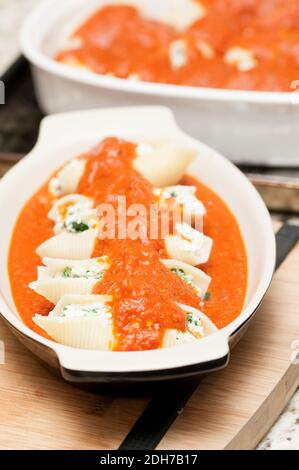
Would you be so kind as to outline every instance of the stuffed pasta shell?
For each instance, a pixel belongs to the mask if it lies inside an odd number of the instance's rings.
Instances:
[[[68,294],[92,294],[94,286],[101,281],[105,273],[109,267],[109,261],[107,257],[102,257],[85,260],[70,260],[46,258],[42,259],[44,266],[38,267],[38,280],[31,283],[28,286],[37,293],[41,295],[54,304],[58,303],[61,297]]]
[[[218,329],[214,323],[202,312],[194,308],[183,305],[180,306],[186,315],[186,331],[184,332],[173,329],[166,330],[163,340],[162,347],[169,347],[186,344],[196,341],[210,335],[210,334],[215,333]]]
[[[36,250],[37,254],[41,257],[81,260],[91,258],[94,248],[97,236],[97,230],[93,229],[90,229],[75,233],[64,232],[54,236],[42,243]]]
[[[70,161],[66,163],[62,169],[57,173],[57,175],[50,179],[49,186],[49,190],[51,194],[55,197],[59,197],[76,192],[77,187],[82,176],[84,172],[86,163],[83,159],[75,158]]]
[[[32,320],[52,338],[59,343],[76,348],[88,349],[109,350],[113,349],[114,339],[112,321],[111,308],[109,304],[112,300],[111,296],[97,295],[64,295],[53,310],[46,316],[36,314]]]
[[[208,290],[209,285],[211,281],[211,277],[206,274],[201,270],[191,265],[178,260],[170,259],[161,259],[162,262],[171,272],[179,277],[194,289],[199,297],[203,298]]]
[[[168,237],[165,241],[166,252],[170,258],[176,259],[191,265],[195,266],[206,263],[210,257],[213,241],[211,238],[206,236],[202,233],[194,229],[185,223],[176,223],[174,230],[174,234]]]
[[[98,222],[97,215],[97,211],[94,207],[94,202],[91,198],[76,194],[71,194],[56,200],[48,214],[48,218],[54,222],[54,233],[58,234],[62,232],[67,232],[74,233],[83,232],[91,228],[96,228]]]
[[[138,144],[136,151],[136,157],[133,163],[135,169],[155,186],[160,187],[173,185],[178,183],[185,173],[189,165],[196,156],[196,152],[195,149],[183,147],[180,143],[169,140],[165,141]]]
[[[158,199],[159,203],[168,203],[172,200],[176,202],[179,206],[181,210],[182,216],[182,221],[191,225],[195,223],[198,219],[203,217],[206,213],[206,210],[203,204],[196,196],[196,186],[191,186],[178,185],[162,188],[154,188],[154,194]]]

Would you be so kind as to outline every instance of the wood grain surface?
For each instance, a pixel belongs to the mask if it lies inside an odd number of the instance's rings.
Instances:
[[[233,351],[229,365],[225,370],[209,376],[204,380],[185,408],[184,412],[177,420],[160,444],[159,449],[254,449],[272,425],[299,385],[299,365],[292,365],[290,361],[292,341],[299,339],[299,292],[298,288],[299,272],[299,246],[297,246],[283,264],[276,274],[270,289],[262,305],[244,337]]]
[[[125,434],[129,431],[147,403],[146,399],[135,399],[106,397],[93,393],[86,392],[64,382],[47,370],[21,345],[0,319],[0,340],[4,341],[6,356],[4,365],[0,365],[0,394],[1,398],[0,415],[0,449],[79,449],[111,449],[117,447]]]

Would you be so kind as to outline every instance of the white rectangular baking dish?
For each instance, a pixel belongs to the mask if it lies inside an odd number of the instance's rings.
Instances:
[[[28,17],[24,24],[21,36],[21,45],[24,54],[32,64],[33,73],[39,104],[46,113],[53,113],[110,106],[160,104],[169,106],[174,112],[181,127],[191,135],[209,144],[237,163],[294,166],[299,166],[299,95],[296,89],[291,92],[264,92],[238,91],[198,88],[150,83],[119,79],[70,68],[53,60],[53,56],[63,41],[93,10],[106,4],[117,3],[134,3],[156,18],[170,8],[174,0],[106,0],[46,0],[41,2]],[[175,0],[177,5],[185,0]]]

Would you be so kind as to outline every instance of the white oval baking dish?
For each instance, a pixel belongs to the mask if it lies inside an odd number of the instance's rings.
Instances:
[[[229,355],[229,344],[247,324],[259,305],[271,281],[275,263],[275,240],[268,211],[260,197],[246,177],[227,160],[213,150],[188,136],[179,129],[170,110],[158,107],[127,108],[111,109],[63,114],[45,118],[42,124],[38,141],[34,149],[0,181],[0,217],[3,222],[0,234],[0,262],[3,267],[0,273],[0,311],[9,326],[26,346],[48,364],[60,369],[62,374],[67,380],[91,382],[130,382],[150,380],[167,379],[201,373],[222,367],[227,363]],[[57,167],[70,158],[91,147],[107,135],[115,135],[130,139],[139,138],[174,138],[198,150],[198,156],[187,171],[217,192],[232,210],[239,223],[245,242],[248,258],[249,277],[246,301],[242,313],[227,327],[195,344],[159,350],[138,352],[108,352],[81,350],[64,346],[41,337],[27,327],[18,316],[11,294],[7,270],[7,259],[12,231],[19,213],[24,204]]]
[[[96,74],[71,68],[56,62],[52,58],[70,32],[89,14],[98,7],[113,3],[127,3],[123,0],[47,0],[41,2],[25,21],[21,36],[22,51],[31,63],[39,104],[46,113],[52,113],[109,106],[166,104],[175,112],[178,122],[183,129],[194,137],[202,140],[220,151],[234,161],[239,163],[294,166],[299,164],[298,144],[299,126],[299,94],[295,91],[287,93],[234,91],[198,88],[131,81]],[[143,0],[135,0],[138,5],[157,17],[157,12],[164,8],[168,8],[173,0]]]

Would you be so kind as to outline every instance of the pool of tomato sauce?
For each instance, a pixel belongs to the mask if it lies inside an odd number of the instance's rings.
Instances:
[[[55,56],[58,61],[78,61],[88,66],[92,71],[102,74],[112,74],[120,78],[126,78],[135,73],[142,81],[194,86],[267,91],[291,91],[291,81],[298,79],[299,69],[299,1],[292,0],[200,0],[206,11],[205,16],[180,33],[170,26],[144,17],[133,6],[119,5],[107,6],[97,11],[75,32],[75,36],[82,39],[83,43],[80,47],[61,51]],[[230,48],[237,46],[251,50],[258,62],[258,66],[248,71],[239,71],[235,65],[229,65],[224,62],[224,54]],[[187,64],[175,70],[171,66],[169,59],[169,44],[176,39],[184,39],[188,47],[188,59]],[[214,48],[214,56],[206,59],[197,47],[198,41],[204,41]]]
[[[93,256],[108,255],[111,265],[100,282],[94,288],[94,294],[113,294],[112,310],[114,333],[117,339],[115,349],[124,351],[153,349],[160,346],[165,329],[172,327],[185,332],[185,315],[177,305],[177,302],[199,308],[207,314],[219,328],[228,324],[240,313],[245,297],[247,281],[247,263],[245,249],[238,226],[231,212],[216,194],[193,178],[186,176],[181,183],[196,185],[198,197],[202,200],[207,209],[204,224],[204,232],[213,238],[214,242],[212,253],[208,263],[201,267],[212,277],[209,300],[202,303],[191,287],[166,268],[159,259],[166,256],[164,240],[135,239],[105,239],[96,241]],[[37,277],[36,269],[41,259],[34,253],[38,245],[53,235],[53,226],[46,216],[52,204],[45,184],[27,203],[19,216],[12,238],[9,259],[9,272],[13,296],[17,308],[25,323],[40,334],[46,334],[32,322],[32,317],[36,312],[47,315],[53,306],[43,298],[29,289],[28,284]],[[153,186],[133,169],[132,163],[135,157],[135,144],[114,138],[106,138],[99,146],[83,156],[86,160],[85,172],[80,181],[77,192],[94,198],[97,204],[108,203],[117,208],[117,196],[126,195],[127,208],[133,203],[143,204],[147,208],[155,200],[152,192]],[[133,218],[128,217],[128,223],[132,222]]]

